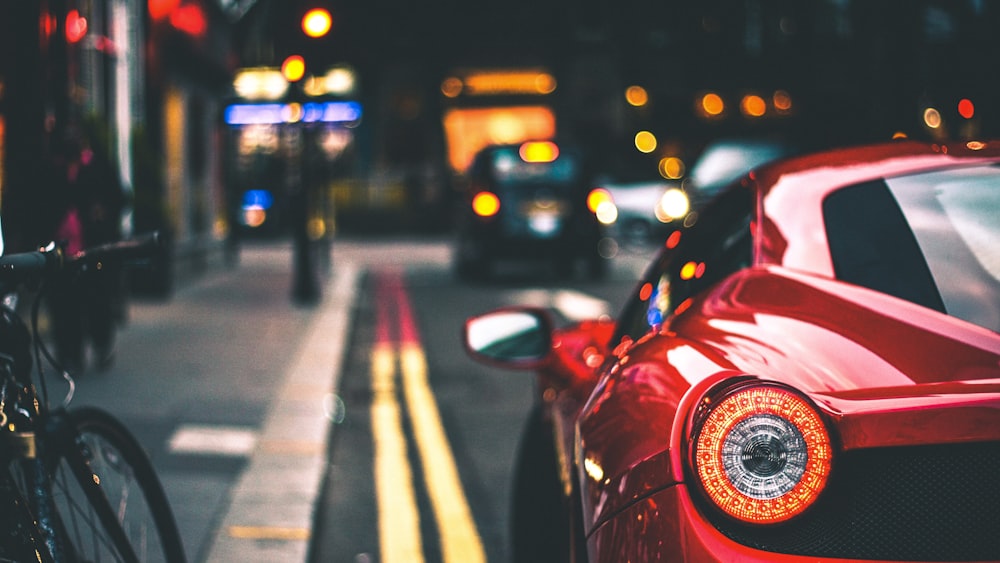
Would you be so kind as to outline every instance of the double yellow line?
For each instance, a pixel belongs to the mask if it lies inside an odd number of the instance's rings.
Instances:
[[[403,429],[402,406],[398,399],[396,380],[398,362],[403,393],[423,471],[424,481],[433,510],[439,536],[442,556],[445,563],[485,563],[485,553],[462,487],[453,455],[442,424],[437,404],[428,382],[426,359],[420,345],[413,343],[396,344],[381,341],[374,346],[371,357],[371,381],[373,392],[371,416],[374,443],[375,475],[381,558],[382,563],[423,563],[424,557],[412,472],[407,453],[407,440]]]

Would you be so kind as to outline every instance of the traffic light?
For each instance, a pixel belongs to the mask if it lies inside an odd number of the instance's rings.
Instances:
[[[310,10],[303,16],[301,24],[303,32],[309,37],[314,38],[319,38],[325,36],[329,31],[332,25],[332,19],[330,13],[326,9],[320,8],[315,8]]]

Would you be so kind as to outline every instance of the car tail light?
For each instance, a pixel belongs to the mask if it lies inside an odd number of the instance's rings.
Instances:
[[[482,217],[488,217],[498,214],[500,207],[500,201],[497,195],[488,191],[480,191],[473,197],[472,204],[473,211],[478,215]]]
[[[772,524],[786,521],[802,513],[818,499],[825,487],[831,468],[832,448],[830,436],[820,415],[808,400],[790,389],[775,385],[760,384],[749,387],[740,387],[716,400],[707,399],[707,409],[699,418],[700,424],[695,428],[694,449],[692,459],[697,480],[708,499],[725,513],[741,521],[756,524]]]
[[[559,155],[559,147],[555,143],[548,141],[536,141],[532,142],[525,142],[519,148],[519,154],[522,160],[529,163],[547,163],[555,161]]]

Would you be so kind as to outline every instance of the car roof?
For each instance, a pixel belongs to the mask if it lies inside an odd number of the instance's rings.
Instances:
[[[842,187],[876,179],[960,166],[1000,163],[1000,141],[936,144],[911,141],[894,141],[887,143],[831,150],[794,157],[764,166],[752,172],[745,178],[744,183],[756,191],[759,203],[757,233],[754,253],[757,264],[775,264],[832,277],[833,269],[828,252],[815,252],[818,247],[826,248],[822,214],[822,202],[827,195]]]

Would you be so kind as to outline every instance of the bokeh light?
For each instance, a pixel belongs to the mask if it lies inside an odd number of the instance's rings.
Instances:
[[[281,67],[282,74],[287,81],[291,82],[295,82],[303,78],[305,71],[305,61],[303,57],[299,55],[291,55],[284,60]]]
[[[315,8],[308,11],[304,16],[301,23],[303,31],[308,37],[317,38],[324,36],[329,32],[332,24],[332,19],[329,11],[322,8]]]
[[[792,109],[792,99],[788,92],[784,90],[776,90],[772,97],[772,102],[775,109],[779,112],[790,112]]]
[[[645,106],[648,102],[648,92],[641,86],[634,85],[628,87],[625,94],[626,100],[630,105],[637,107]]]
[[[703,114],[712,117],[719,116],[725,111],[725,103],[719,95],[714,93],[707,93],[701,97],[700,104]]]
[[[930,107],[924,110],[923,119],[926,126],[932,129],[938,129],[942,124],[942,118],[940,112],[936,108]]]
[[[647,154],[653,152],[656,148],[657,144],[657,140],[654,134],[648,131],[640,131],[635,135],[634,142],[635,146],[639,151]]]
[[[670,156],[662,158],[659,162],[658,169],[660,174],[663,178],[675,180],[681,178],[685,173],[685,166],[683,160],[677,157]]]
[[[749,94],[742,98],[741,103],[741,111],[745,116],[752,117],[760,117],[764,115],[766,111],[766,103],[759,95]]]
[[[961,116],[966,119],[970,119],[974,116],[975,108],[973,102],[966,98],[964,98],[958,102],[958,111]]]

